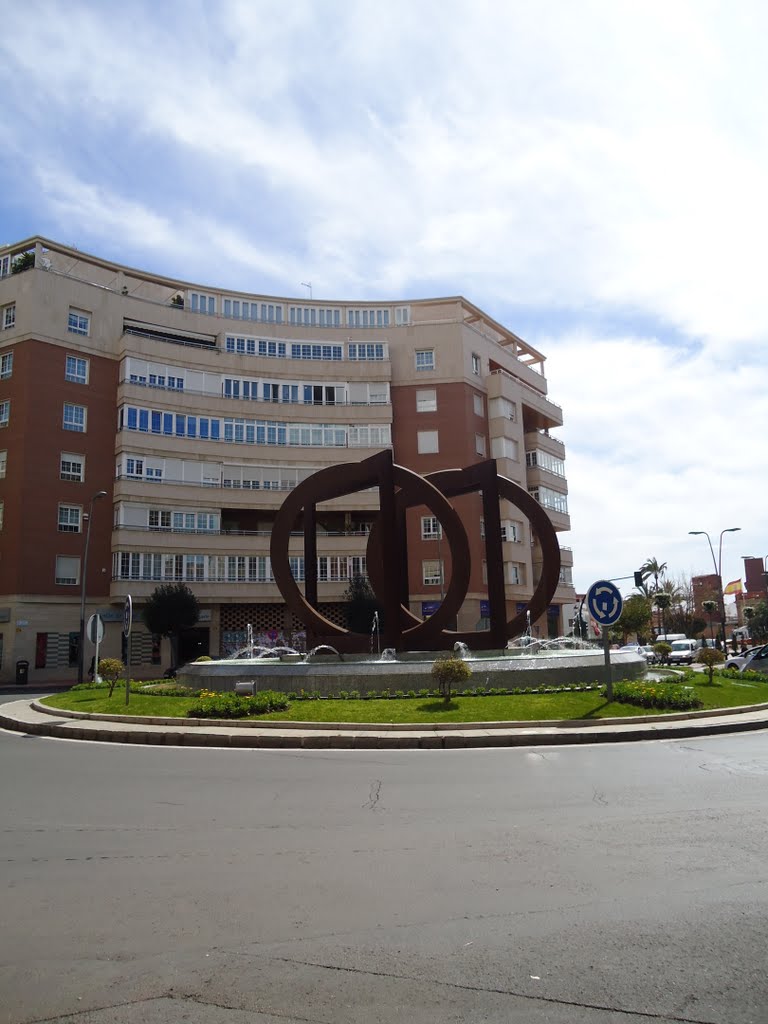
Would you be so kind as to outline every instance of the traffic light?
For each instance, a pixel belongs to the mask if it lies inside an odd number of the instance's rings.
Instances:
[[[644,582],[643,575],[641,571],[634,571],[634,583],[635,587],[640,588],[642,587]]]

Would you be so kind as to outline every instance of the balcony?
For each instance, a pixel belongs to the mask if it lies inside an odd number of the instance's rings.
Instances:
[[[522,406],[522,416],[525,433],[562,426],[563,421],[562,408],[551,401],[542,393],[523,381],[513,376],[505,370],[495,369],[487,377],[489,399],[503,397]]]

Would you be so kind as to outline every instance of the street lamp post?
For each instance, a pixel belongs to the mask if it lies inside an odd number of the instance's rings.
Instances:
[[[102,490],[93,495],[90,501],[87,521],[81,579],[80,625],[79,634],[78,669],[78,685],[84,682],[84,653],[85,631],[85,612],[88,556],[91,526],[94,502],[107,496],[107,492]]]
[[[706,537],[709,545],[718,582],[723,649],[726,650],[726,635],[725,608],[721,570],[723,537],[725,533],[736,532],[740,532],[740,527],[723,529],[720,533],[719,539],[718,557],[716,561],[712,543],[708,533],[705,531],[689,531],[689,535],[702,535]]]

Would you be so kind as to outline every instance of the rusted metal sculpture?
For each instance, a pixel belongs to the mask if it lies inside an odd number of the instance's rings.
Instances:
[[[277,515],[272,532],[270,551],[273,576],[287,605],[318,642],[328,642],[342,652],[364,652],[369,649],[370,635],[351,632],[330,621],[318,611],[316,521],[316,503],[375,487],[380,491],[379,512],[368,539],[366,555],[370,583],[382,610],[382,641],[387,648],[418,651],[442,650],[458,641],[470,643],[473,649],[501,649],[509,639],[524,631],[528,611],[533,621],[546,610],[559,582],[560,550],[555,530],[544,510],[523,488],[497,473],[495,459],[460,469],[441,471],[424,477],[394,463],[389,449],[360,462],[337,465],[321,470],[299,484],[286,498]],[[451,551],[452,571],[448,588],[437,611],[423,621],[410,611],[407,565],[406,509],[424,505],[439,520]],[[499,500],[500,496],[516,506],[529,521],[541,544],[543,559],[542,574],[534,594],[524,610],[507,622]],[[444,628],[454,619],[466,596],[470,577],[469,543],[460,518],[447,498],[480,491],[483,497],[490,628],[483,631],[455,631]],[[287,548],[292,531],[303,518],[306,593],[300,590],[291,572]]]

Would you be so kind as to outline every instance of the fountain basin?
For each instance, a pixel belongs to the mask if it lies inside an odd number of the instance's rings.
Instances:
[[[430,672],[435,659],[446,653],[399,652],[396,661],[382,660],[377,656],[346,656],[344,661],[329,655],[315,655],[311,660],[292,661],[303,656],[284,655],[279,659],[231,659],[187,664],[178,670],[177,679],[183,685],[215,691],[233,691],[236,684],[253,683],[253,690],[270,689],[286,693],[304,691],[326,696],[337,694],[341,691],[367,693],[389,690],[406,692],[435,688]],[[553,650],[527,655],[522,649],[485,653],[464,659],[473,671],[465,687],[534,689],[543,685],[571,685],[605,682],[605,667],[603,650],[594,648],[586,650]],[[638,679],[646,673],[646,661],[638,654],[611,652],[614,679]]]

